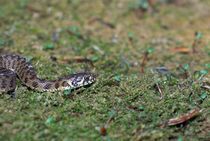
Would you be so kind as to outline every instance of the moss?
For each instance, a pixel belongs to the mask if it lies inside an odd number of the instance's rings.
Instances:
[[[72,91],[69,95],[59,92],[52,93],[46,92],[42,93],[33,91],[18,83],[17,97],[14,101],[7,95],[0,95],[0,140],[116,140],[188,140],[192,139],[197,140],[202,139],[206,141],[209,137],[209,91],[200,87],[203,79],[209,77],[209,44],[207,40],[210,32],[205,28],[209,19],[203,19],[203,15],[208,14],[209,2],[189,2],[189,6],[185,5],[179,6],[171,4],[160,4],[155,5],[159,12],[153,13],[140,13],[144,15],[139,17],[137,13],[131,9],[132,1],[127,0],[118,2],[112,1],[108,4],[104,1],[91,2],[62,0],[41,1],[19,0],[1,0],[0,15],[1,19],[0,24],[0,49],[4,52],[12,52],[27,57],[32,63],[41,77],[48,79],[54,79],[60,76],[86,70],[90,70],[98,74],[97,82],[89,87]],[[160,126],[169,119],[185,114],[196,107],[200,107],[203,111],[200,115],[180,125],[168,127]],[[176,47],[184,47],[191,48],[195,38],[194,32],[199,33],[199,42],[196,48],[197,52],[184,54],[170,50]],[[151,73],[152,68],[164,66],[169,70],[170,75]],[[86,62],[76,62],[77,58],[86,58],[92,61],[93,65]],[[107,135],[103,136],[98,129],[105,126]],[[144,69],[145,73],[141,73],[143,59],[147,53]],[[163,99],[157,89],[157,83],[162,91]],[[108,26],[114,21],[114,26]]]

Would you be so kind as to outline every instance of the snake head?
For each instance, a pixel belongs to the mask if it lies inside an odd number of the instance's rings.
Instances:
[[[70,77],[69,81],[67,81],[69,85],[73,88],[76,88],[88,85],[94,83],[96,79],[96,76],[94,74],[90,73],[78,73],[76,74],[75,74],[71,76]]]

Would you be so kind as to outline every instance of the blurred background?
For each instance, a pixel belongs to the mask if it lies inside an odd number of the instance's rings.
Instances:
[[[1,0],[0,15],[1,19],[0,23],[1,35],[1,49],[2,49],[30,56],[32,52],[44,55],[58,57],[62,54],[62,56],[82,56],[94,61],[100,60],[100,62],[106,59],[113,62],[117,68],[129,66],[129,69],[138,71],[144,57],[144,53],[149,51],[152,55],[148,56],[153,58],[147,63],[147,66],[166,65],[173,68],[174,65],[192,62],[197,63],[196,67],[200,67],[208,61],[209,53],[208,41],[209,35],[209,26],[208,21],[209,13],[209,2],[206,0],[202,1],[196,0],[130,0],[115,1],[111,0],[98,0],[93,2],[92,0],[64,0],[60,1],[56,0],[48,1],[44,0],[40,1],[20,0],[13,1]],[[196,55],[191,55],[191,52],[197,52]],[[195,41],[197,37],[199,41]]]

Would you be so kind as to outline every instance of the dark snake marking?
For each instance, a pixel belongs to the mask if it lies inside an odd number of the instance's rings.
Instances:
[[[35,70],[30,63],[26,61],[26,59],[18,55],[9,54],[7,55],[1,55],[0,58],[0,92],[7,92],[15,90],[16,86],[16,77],[17,77],[21,80],[23,84],[32,89],[39,91],[52,91],[63,90],[71,88],[75,88],[80,87],[91,84],[95,81],[95,75],[91,73],[83,73],[71,74],[67,76],[53,80],[45,80],[38,77],[35,71]]]

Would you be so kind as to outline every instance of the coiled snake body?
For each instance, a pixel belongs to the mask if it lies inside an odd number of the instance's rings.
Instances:
[[[39,91],[51,91],[51,92],[59,90],[63,90],[72,88],[76,88],[91,84],[95,81],[95,75],[91,73],[82,73],[72,74],[65,77],[59,78],[55,80],[45,80],[38,77],[34,69],[31,64],[27,62],[25,58],[18,55],[1,55],[0,58],[0,92],[14,92],[16,87],[16,77],[18,77],[21,81],[24,84],[32,89]]]

